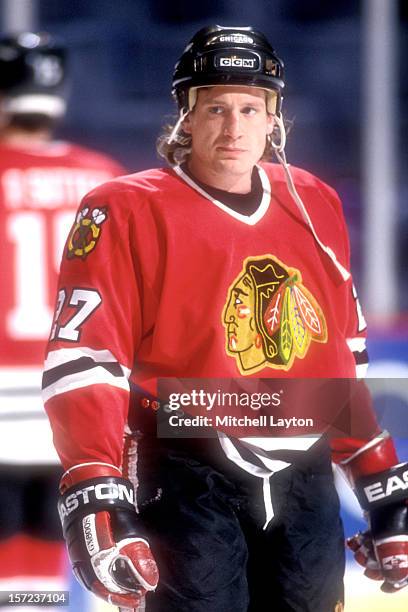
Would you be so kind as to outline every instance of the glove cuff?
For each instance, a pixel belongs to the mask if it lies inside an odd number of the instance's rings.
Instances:
[[[133,486],[129,480],[112,476],[102,476],[104,477],[92,478],[80,482],[67,489],[62,495],[58,503],[58,509],[63,529],[64,535],[74,520],[81,518],[87,515],[103,511],[110,511],[116,509],[128,510],[135,514],[135,498]]]
[[[383,432],[382,436],[375,438],[358,450],[350,457],[339,464],[353,488],[355,488],[357,482],[360,478],[384,472],[388,470],[399,463],[393,441],[388,432]]]
[[[66,490],[76,484],[88,479],[107,476],[119,477],[122,476],[121,470],[117,467],[111,464],[102,462],[88,462],[76,465],[75,465],[66,470],[61,479],[59,489],[61,494],[65,494]]]

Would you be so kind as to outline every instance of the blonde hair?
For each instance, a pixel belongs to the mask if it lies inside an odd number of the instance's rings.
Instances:
[[[165,159],[170,166],[179,165],[186,161],[191,152],[191,135],[183,131],[182,126],[179,130],[172,142],[169,142],[169,138],[179,118],[175,117],[165,124],[156,142],[156,149],[159,156]]]

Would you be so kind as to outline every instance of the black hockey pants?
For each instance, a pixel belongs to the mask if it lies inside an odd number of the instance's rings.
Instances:
[[[286,468],[271,478],[272,498],[276,516],[265,531],[262,527],[264,513],[260,481],[237,473],[237,478],[182,453],[170,451],[160,462],[160,481],[154,500],[142,507],[140,516],[146,536],[150,542],[160,570],[160,582],[156,592],[147,596],[146,612],[334,612],[337,603],[343,601],[344,541],[337,494],[334,488],[329,455],[314,464]]]

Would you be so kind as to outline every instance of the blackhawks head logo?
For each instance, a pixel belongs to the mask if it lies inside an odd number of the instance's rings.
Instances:
[[[81,210],[77,215],[76,220],[69,235],[67,245],[67,257],[70,259],[77,257],[85,259],[91,251],[95,249],[100,236],[102,223],[107,219],[107,212],[105,208],[96,208],[91,210],[87,207]]]
[[[247,258],[241,274],[235,279],[229,289],[227,301],[223,314],[223,323],[226,330],[226,353],[234,358],[242,375],[252,374],[266,367],[286,370],[290,369],[296,357],[304,358],[312,341],[327,342],[327,330],[324,315],[318,303],[302,283],[301,275],[298,270],[284,266],[278,259],[271,255],[266,255],[261,257]]]

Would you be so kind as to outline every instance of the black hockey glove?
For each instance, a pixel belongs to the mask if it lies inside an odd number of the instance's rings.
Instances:
[[[365,575],[372,579],[384,581],[381,588],[386,592],[394,592],[408,585],[408,463],[399,464],[392,440],[388,435],[370,442],[342,464],[352,484],[358,499],[368,519],[369,530],[358,534],[348,540],[348,545],[354,553],[356,561],[366,568]]]
[[[131,482],[121,477],[116,468],[101,464],[95,463],[76,466],[65,473],[61,481],[61,496],[58,506],[70,558],[75,576],[84,587],[111,604],[129,608],[137,608],[146,592],[156,589],[159,576],[156,564],[147,541],[138,535],[137,516],[134,505],[134,492]]]

